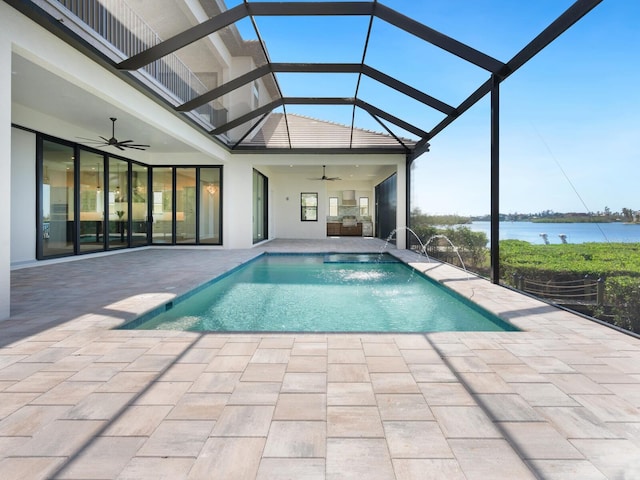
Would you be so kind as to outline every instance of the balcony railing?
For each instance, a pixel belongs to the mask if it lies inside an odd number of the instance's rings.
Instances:
[[[72,13],[83,23],[127,57],[134,55],[163,41],[152,28],[130,8],[124,0],[104,0],[100,2],[96,0],[58,0],[56,1]],[[185,102],[209,90],[190,69],[174,54],[170,54],[145,66],[144,70],[180,102]],[[210,103],[197,109],[194,113],[211,127],[225,123],[227,119],[227,111],[223,108],[216,109]]]

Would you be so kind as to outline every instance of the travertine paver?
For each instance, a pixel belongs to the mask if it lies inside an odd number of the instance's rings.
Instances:
[[[397,479],[611,479],[640,477],[640,344],[639,340],[443,265],[426,262],[407,250],[393,253],[525,330],[521,332],[449,332],[422,334],[228,334],[159,331],[111,330],[116,326],[166,302],[266,250],[285,252],[322,251],[380,251],[383,241],[353,238],[322,241],[275,241],[251,250],[193,249],[144,249],[42,264],[12,272],[12,318],[0,324],[0,470],[2,479],[48,478],[179,479]]]

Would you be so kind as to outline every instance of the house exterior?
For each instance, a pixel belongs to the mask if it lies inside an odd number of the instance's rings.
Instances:
[[[159,74],[142,69],[132,73],[115,72],[109,65],[128,56],[85,23],[93,18],[112,21],[123,39],[137,37],[146,47],[138,22],[170,36],[172,26],[162,19],[171,18],[183,28],[202,22],[217,12],[206,12],[199,2],[130,2],[140,10],[117,11],[116,2],[89,2],[24,1],[0,3],[0,65],[0,115],[0,200],[5,207],[0,213],[0,301],[0,319],[10,317],[10,269],[55,259],[150,245],[197,245],[223,249],[248,248],[273,238],[326,238],[328,223],[338,223],[344,215],[365,225],[364,234],[384,238],[407,221],[407,150],[390,135],[374,133],[292,114],[287,122],[276,113],[263,118],[249,114],[271,104],[278,93],[269,77],[260,77],[184,114],[173,108],[201,92],[217,88],[260,67],[255,42],[244,42],[233,27],[210,35],[174,60],[163,58]],[[405,247],[405,232],[399,229],[395,236],[398,247]],[[88,12],[79,8],[92,6],[103,10]],[[230,120],[251,116],[244,124]],[[211,136],[223,124],[227,130]],[[325,176],[341,178],[330,182],[321,178]],[[111,138],[123,144],[107,145]]]
[[[484,97],[490,96],[491,281],[499,284],[500,84],[603,0],[577,0],[508,61],[502,61],[377,2],[238,2],[183,0],[5,0],[0,3],[0,79],[0,202],[0,286],[0,320],[10,317],[10,270],[40,262],[152,245],[185,245],[224,249],[248,248],[274,238],[322,238],[335,235],[360,235],[393,238],[400,249],[408,246],[407,231],[412,162],[428,151],[431,140]],[[465,64],[481,82],[465,99],[444,101],[366,63],[367,51],[373,24],[383,43],[390,27]],[[364,19],[360,33],[364,46],[353,63],[330,61],[274,62],[255,22],[255,17],[328,18],[314,40],[333,34],[335,17]],[[280,74],[353,74],[358,79],[352,96],[335,95],[286,96],[279,82]],[[348,108],[350,121],[334,123],[308,116],[294,108],[307,105]],[[356,114],[361,113],[382,133],[356,126]],[[393,94],[382,109],[378,87]],[[361,79],[374,86],[366,97],[359,92]],[[241,31],[254,31],[257,39],[244,39]],[[287,55],[294,39],[284,45]]]

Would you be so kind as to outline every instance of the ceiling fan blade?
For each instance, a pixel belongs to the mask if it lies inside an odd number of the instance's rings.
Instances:
[[[130,139],[119,141],[115,138],[115,124],[116,118],[111,117],[112,125],[112,137],[108,139],[102,136],[98,136],[100,139],[96,139],[84,137],[75,137],[84,141],[81,143],[89,144],[95,146],[113,146],[122,151],[128,148],[139,150],[144,150],[150,147],[150,145],[131,143],[135,141]]]
[[[147,149],[145,148],[142,147],[147,147],[149,146],[140,145],[142,146],[132,145],[123,145],[123,147],[130,149],[140,150],[143,151]]]

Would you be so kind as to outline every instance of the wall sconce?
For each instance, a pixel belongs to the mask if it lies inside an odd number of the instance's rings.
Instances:
[[[212,184],[210,184],[205,187],[207,191],[210,195],[214,195],[216,192],[216,187]]]

